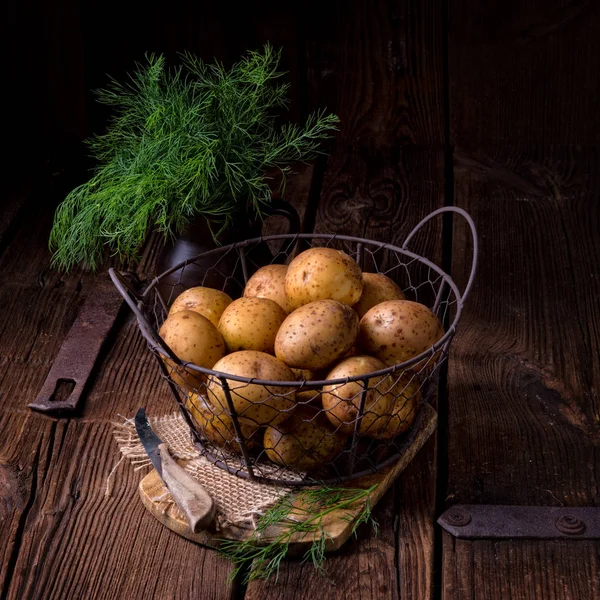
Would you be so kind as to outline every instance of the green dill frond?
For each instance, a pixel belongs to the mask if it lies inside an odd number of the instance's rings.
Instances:
[[[148,54],[123,84],[111,79],[107,87],[96,91],[97,100],[113,110],[106,132],[86,141],[97,166],[90,180],[69,193],[57,210],[50,238],[54,266],[68,271],[80,262],[93,269],[99,266],[107,252],[125,259],[135,259],[149,232],[155,229],[166,237],[179,233],[196,215],[202,215],[224,228],[239,214],[248,213],[261,218],[272,198],[265,171],[276,166],[286,175],[291,163],[314,158],[320,151],[320,145],[336,129],[338,117],[320,112],[310,115],[304,124],[277,125],[276,116],[281,109],[287,107],[289,86],[281,81],[282,74],[278,69],[281,52],[266,44],[263,51],[250,51],[228,70],[217,62],[208,64],[190,53],[181,54],[181,66],[168,69],[164,56]]]
[[[243,572],[245,573],[244,583],[260,578],[277,578],[282,561],[286,556],[294,537],[300,534],[304,536],[312,534],[312,542],[302,557],[303,562],[311,562],[319,573],[327,575],[324,567],[328,536],[323,527],[324,518],[334,511],[342,512],[341,517],[353,523],[352,531],[354,535],[362,523],[370,523],[377,533],[377,523],[372,516],[369,501],[370,494],[378,487],[375,485],[367,489],[333,488],[328,487],[304,489],[297,495],[287,495],[282,498],[260,518],[252,535],[247,541],[223,540],[219,547],[220,552],[235,564],[230,579],[234,579]],[[263,536],[276,529],[279,533],[265,544]],[[356,508],[360,506],[360,512],[356,514]]]

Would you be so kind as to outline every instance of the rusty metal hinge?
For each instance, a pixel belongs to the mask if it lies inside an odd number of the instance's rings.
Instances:
[[[112,327],[123,302],[121,297],[107,275],[100,275],[95,280],[93,285],[60,349],[58,354],[36,399],[27,406],[32,409],[47,413],[61,414],[74,411],[77,407],[102,346]],[[61,398],[61,390],[66,397]]]
[[[558,538],[569,539],[600,539],[600,507],[561,507],[494,505],[455,505],[444,512],[437,521],[446,531],[459,538],[474,539],[478,538],[497,539],[519,538],[550,539]]]

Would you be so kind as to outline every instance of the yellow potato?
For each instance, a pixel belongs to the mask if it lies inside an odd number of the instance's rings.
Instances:
[[[285,277],[288,269],[287,265],[272,264],[262,267],[251,276],[245,287],[243,297],[253,297],[266,298],[274,301],[278,304],[288,313],[293,310],[287,299],[285,292]]]
[[[162,325],[159,331],[159,335],[181,361],[188,362],[209,369],[225,355],[225,344],[221,335],[213,324],[205,317],[196,312],[187,310],[182,310],[168,317]],[[174,366],[172,361],[165,357],[165,362],[170,368],[172,380],[186,387],[197,388],[205,380],[205,376],[199,372],[179,368]]]
[[[363,291],[359,300],[353,307],[361,319],[366,312],[379,303],[390,300],[404,300],[405,297],[402,291],[396,283],[388,277],[379,273],[363,273]]]
[[[296,401],[299,406],[307,404],[321,405],[321,390],[310,390],[300,391],[296,393]]]
[[[275,341],[275,355],[292,368],[316,370],[327,366],[346,353],[353,345],[357,335],[359,320],[355,312],[347,305],[334,300],[319,300],[303,306],[296,310],[287,317],[279,329]]]
[[[365,353],[376,356],[390,366],[401,363],[414,357],[431,348],[433,344],[442,338],[444,334],[443,326],[436,315],[428,308],[420,303],[404,300],[394,300],[381,303],[370,309],[361,320],[358,346]]]
[[[388,420],[379,423],[379,427],[376,426],[373,430],[369,431],[368,436],[377,439],[391,439],[398,435],[407,431],[414,421],[417,414],[419,404],[421,400],[420,382],[416,377],[405,374],[399,377],[393,373],[390,377],[396,379],[390,392],[394,395],[394,399],[391,409],[391,414]]]
[[[181,293],[174,301],[169,311],[169,316],[183,310],[191,310],[198,313],[207,318],[217,327],[220,318],[224,310],[233,301],[230,297],[222,291],[206,287],[193,287]]]
[[[218,328],[225,341],[228,351],[233,352],[243,350],[253,350],[273,354],[275,338],[279,328],[288,315],[275,301],[264,298],[239,298],[231,303],[224,311],[219,322]]]
[[[352,434],[358,417],[363,387],[362,381],[330,385],[323,387],[322,402],[326,416],[333,425],[345,434]],[[390,420],[394,403],[393,379],[388,375],[375,377],[368,379],[368,386],[359,431],[360,435],[371,435],[371,432],[381,430]],[[346,359],[338,364],[327,376],[328,380],[343,378],[372,373],[386,368],[385,364],[376,358],[368,356],[357,356]]]
[[[233,422],[227,411],[220,407],[214,407],[210,405],[205,397],[197,394],[190,394],[187,400],[186,405],[197,428],[206,438],[216,446],[240,454],[241,450]],[[258,445],[256,434],[259,426],[240,423],[240,428],[248,449]]]
[[[307,369],[291,368],[292,372],[296,375],[296,379],[299,381],[305,381],[310,382],[325,379],[328,371],[332,368],[331,364],[323,368],[315,370]],[[343,356],[348,356],[350,351]]]
[[[290,368],[296,377],[297,381],[309,381],[315,379],[315,374],[313,370],[308,369]]]
[[[290,263],[285,279],[285,292],[289,303],[292,308],[297,308],[314,301],[330,299],[338,301],[348,305],[354,305],[360,298],[363,288],[361,269],[355,261],[344,252],[331,248],[312,248],[301,253]]]
[[[347,440],[346,436],[335,430],[320,412],[318,408],[310,406],[303,406],[294,411],[293,415],[281,424],[274,426],[270,425],[266,428],[264,438],[264,446],[267,455],[271,461],[283,466],[296,468],[302,471],[310,471],[323,466],[335,459],[342,450]]]
[[[232,402],[240,423],[255,425],[277,424],[288,418],[296,404],[295,391],[293,387],[279,385],[267,387],[260,384],[238,382],[231,379],[226,379],[230,390]],[[286,365],[273,356],[262,352],[252,351],[240,351],[227,355],[214,365],[213,370],[242,377],[278,381],[295,381],[294,375]],[[218,408],[228,411],[228,404],[225,391],[219,378],[210,375],[207,390],[209,403]]]

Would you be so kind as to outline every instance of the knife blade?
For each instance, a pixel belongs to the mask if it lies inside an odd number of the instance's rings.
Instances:
[[[162,464],[158,448],[163,442],[155,433],[152,429],[150,425],[144,408],[139,408],[135,416],[135,427],[139,438],[147,454],[159,476],[162,478]]]
[[[156,434],[152,429],[146,415],[144,408],[140,408],[137,412],[135,418],[135,426],[140,440],[151,462],[168,489],[177,505],[186,517],[191,530],[195,533],[210,526],[214,520],[216,508],[213,500],[206,490],[186,471],[181,467],[169,453],[168,446]]]

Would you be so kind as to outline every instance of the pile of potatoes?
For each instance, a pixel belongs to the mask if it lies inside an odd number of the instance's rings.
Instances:
[[[238,454],[241,450],[231,417],[230,402],[237,415],[239,426],[249,448],[263,449],[268,457],[278,464],[310,472],[337,458],[356,429],[359,436],[386,441],[406,431],[413,422],[421,396],[418,376],[415,372],[369,377],[362,418],[358,419],[363,387],[361,381],[331,384],[312,391],[302,391],[284,382],[334,380],[374,373],[417,356],[427,350],[445,334],[438,317],[426,306],[406,299],[401,289],[386,275],[362,272],[357,263],[344,252],[330,248],[312,248],[300,254],[287,265],[272,264],[259,269],[247,282],[242,297],[234,300],[222,291],[204,287],[190,288],[176,298],[159,333],[179,360],[234,376],[285,383],[269,386],[228,380],[229,396],[219,378],[177,366],[165,357],[172,378],[188,392],[187,406],[200,431],[215,445]]]

